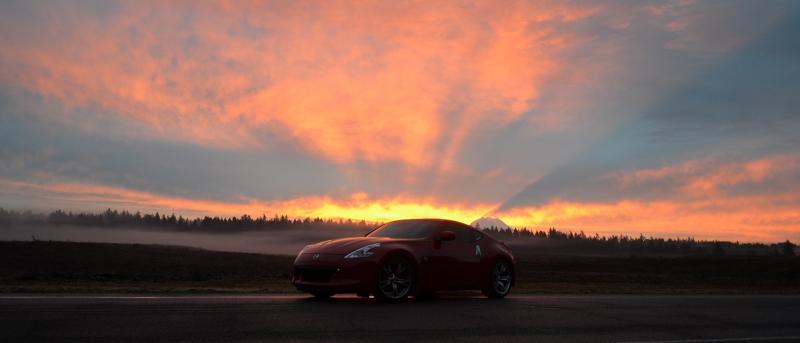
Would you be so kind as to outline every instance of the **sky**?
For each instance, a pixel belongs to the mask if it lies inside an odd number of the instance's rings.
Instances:
[[[239,1],[2,1],[0,10],[0,207],[12,209],[95,211],[111,208],[181,214],[185,216],[286,214],[292,217],[348,218],[381,221],[413,217],[442,217],[468,222],[484,216],[498,217],[513,226],[540,229],[552,227],[590,233],[755,241],[800,241],[800,4],[794,1]]]

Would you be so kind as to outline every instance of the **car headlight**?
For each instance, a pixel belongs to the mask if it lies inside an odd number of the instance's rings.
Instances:
[[[374,243],[365,246],[353,251],[347,255],[346,254],[345,259],[354,258],[367,257],[372,255],[375,254],[369,250],[376,248],[380,246],[380,243]]]

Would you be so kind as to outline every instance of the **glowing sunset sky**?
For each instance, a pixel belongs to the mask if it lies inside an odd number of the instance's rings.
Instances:
[[[287,1],[278,2],[136,1],[103,1],[2,1],[0,9],[0,207],[15,209],[97,211],[108,207],[189,215],[273,215],[341,217],[380,221],[409,217],[444,217],[469,222],[484,215],[497,216],[514,226],[549,227],[613,234],[620,233],[752,241],[800,240],[800,1],[517,2]]]

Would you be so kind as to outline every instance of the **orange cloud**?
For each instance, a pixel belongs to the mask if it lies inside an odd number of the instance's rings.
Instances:
[[[628,200],[606,203],[590,203],[555,200],[544,205],[536,207],[519,208],[496,214],[510,225],[537,228],[559,227],[563,229],[582,230],[588,233],[639,235],[639,233],[661,237],[691,237],[709,239],[772,242],[789,239],[796,240],[800,239],[800,197],[799,192],[772,195],[728,197],[688,201],[684,200],[660,200],[648,201]]]
[[[620,39],[595,39],[589,44],[577,44],[596,37],[582,37],[570,27],[595,27],[579,22],[598,16],[620,31],[656,18],[664,30],[681,32],[668,46],[697,49],[710,45],[712,51],[722,51],[746,41],[744,37],[696,27],[710,21],[692,17],[692,1],[647,6],[651,18],[633,18],[637,10],[627,12],[561,2],[427,2],[410,5],[393,2],[289,2],[281,3],[257,2],[121,2],[90,15],[78,4],[40,6],[34,19],[5,26],[14,30],[0,30],[0,82],[31,92],[76,111],[41,111],[40,116],[91,130],[106,129],[107,122],[121,122],[119,134],[140,139],[166,139],[234,149],[271,149],[270,142],[287,140],[312,153],[343,164],[354,161],[398,162],[407,168],[434,168],[451,172],[442,179],[458,175],[493,178],[491,171],[482,176],[458,169],[455,162],[468,136],[483,126],[504,126],[515,122],[547,100],[548,106],[537,125],[560,127],[577,108],[593,115],[595,104],[583,104],[577,95],[555,94],[552,99],[542,99],[545,88],[566,81],[591,85],[595,73],[612,73],[608,83],[625,76],[626,65],[605,65],[620,55],[640,51],[612,45],[637,38],[623,33]],[[732,237],[766,238],[759,227],[765,225],[797,235],[796,198],[786,194],[722,197],[728,187],[766,181],[798,167],[797,157],[775,156],[749,162],[720,164],[713,160],[690,161],[683,164],[612,175],[623,188],[667,180],[679,186],[661,199],[646,201],[631,199],[605,203],[559,201],[499,214],[511,224],[521,226],[554,226],[601,231],[698,233],[707,227],[709,236],[728,231]],[[198,215],[284,213],[293,216],[347,217],[377,221],[425,216],[450,218],[468,222],[491,210],[493,203],[443,203],[439,199],[401,195],[376,199],[359,193],[341,199],[321,195],[274,201],[243,199],[228,202],[178,197],[88,183],[43,183],[0,180],[0,192],[17,197],[36,197],[96,207],[120,206]],[[526,175],[499,176],[523,185]],[[88,111],[98,111],[103,120],[85,120]]]
[[[554,227],[570,230],[582,230],[589,233],[638,235],[640,233],[662,237],[691,236],[697,238],[771,242],[788,239],[800,240],[800,206],[800,191],[788,191],[780,194],[727,197],[687,200],[655,200],[651,201],[627,200],[604,203],[554,200],[544,205],[518,208],[494,214],[512,226],[539,229]],[[493,209],[494,204],[445,204],[430,198],[403,196],[376,199],[362,193],[357,193],[345,198],[337,199],[325,196],[310,196],[284,200],[266,201],[251,199],[230,202],[167,196],[152,193],[88,183],[28,182],[0,179],[0,194],[70,203],[78,208],[94,208],[98,210],[110,207],[147,211],[156,211],[194,216],[212,215],[233,216],[248,214],[253,216],[281,214],[299,218],[309,217],[362,219],[373,222],[383,222],[396,219],[429,217],[446,218],[468,223]]]
[[[104,114],[143,124],[146,129],[129,134],[234,148],[265,149],[263,134],[284,134],[309,151],[342,163],[354,160],[399,161],[414,167],[427,167],[442,159],[442,167],[449,169],[465,138],[480,122],[505,125],[534,107],[546,79],[564,67],[557,55],[575,40],[568,32],[554,27],[590,16],[598,9],[546,2],[534,5],[527,2],[462,4],[454,2],[420,3],[410,7],[387,2],[255,3],[122,3],[105,18],[86,18],[79,8],[65,8],[30,37],[6,37],[0,61],[6,67],[0,78],[76,108],[99,106]],[[69,117],[56,118],[77,125],[91,127],[94,123]]]
[[[800,156],[788,154],[768,156],[748,161],[723,163],[712,158],[700,160],[690,160],[678,164],[665,166],[657,168],[641,169],[630,172],[618,172],[611,176],[624,187],[634,187],[645,183],[669,180],[676,180],[680,185],[681,191],[691,195],[702,195],[718,191],[722,188],[747,183],[756,183],[765,181],[782,173],[800,169]]]
[[[77,208],[94,207],[98,209],[109,207],[116,207],[147,211],[173,212],[179,214],[199,216],[209,215],[236,216],[247,214],[254,216],[279,214],[299,218],[309,217],[362,219],[373,222],[383,222],[398,219],[427,217],[446,218],[469,223],[490,209],[492,205],[441,204],[434,199],[416,198],[405,196],[378,199],[374,199],[362,193],[357,193],[343,199],[336,199],[326,196],[310,196],[284,200],[268,201],[244,198],[239,201],[230,202],[168,196],[122,188],[89,183],[71,182],[27,182],[5,179],[0,179],[0,194],[13,195],[20,197],[33,197],[40,200],[55,200],[62,203],[66,202]]]
[[[629,194],[626,198],[614,201],[583,201],[554,199],[540,206],[524,206],[493,214],[502,218],[511,225],[539,228],[556,227],[613,234],[649,234],[657,236],[691,236],[699,238],[752,241],[799,240],[800,236],[800,185],[790,176],[800,170],[800,156],[793,154],[767,156],[742,162],[723,162],[713,158],[694,160],[660,167],[616,172],[602,179],[610,186],[604,191],[613,194]],[[781,187],[766,188],[780,191],[765,192],[763,186],[755,190],[735,192],[730,187],[752,184],[762,185],[777,182]],[[651,199],[637,199],[638,187],[657,185],[660,194]]]
[[[735,185],[745,183],[754,183],[761,182],[777,174],[788,171],[800,169],[800,157],[792,155],[782,155],[769,157],[755,160],[744,163],[730,163],[715,167],[708,173],[692,179],[685,185],[685,190],[692,193],[705,192],[712,192],[722,187]]]

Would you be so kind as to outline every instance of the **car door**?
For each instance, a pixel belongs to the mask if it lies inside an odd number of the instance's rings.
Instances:
[[[459,264],[455,254],[456,248],[452,241],[441,241],[439,238],[441,232],[449,229],[441,225],[432,236],[431,239],[432,244],[428,254],[422,257],[424,267],[423,276],[426,284],[435,289],[452,289],[458,284],[457,280],[459,273],[456,269]]]
[[[484,249],[485,245],[485,240],[483,240],[483,234],[479,231],[474,229],[470,229],[471,239],[472,244],[474,247],[474,254],[475,258],[470,261],[468,268],[471,274],[470,279],[473,280],[473,287],[482,287],[485,280],[484,278],[486,274],[487,266],[489,261],[489,257]]]
[[[425,289],[449,289],[448,285],[452,284],[452,279],[456,276],[456,272],[451,267],[457,262],[447,253],[442,252],[443,241],[438,240],[440,232],[445,230],[440,226],[437,227],[418,249],[421,257],[418,273],[419,273],[419,283],[418,287]]]
[[[448,224],[441,229],[455,232],[455,240],[451,241],[443,242],[439,254],[446,255],[449,262],[449,288],[457,289],[462,288],[470,288],[477,282],[478,269],[480,265],[481,254],[480,247],[475,244],[470,230],[455,224]]]

